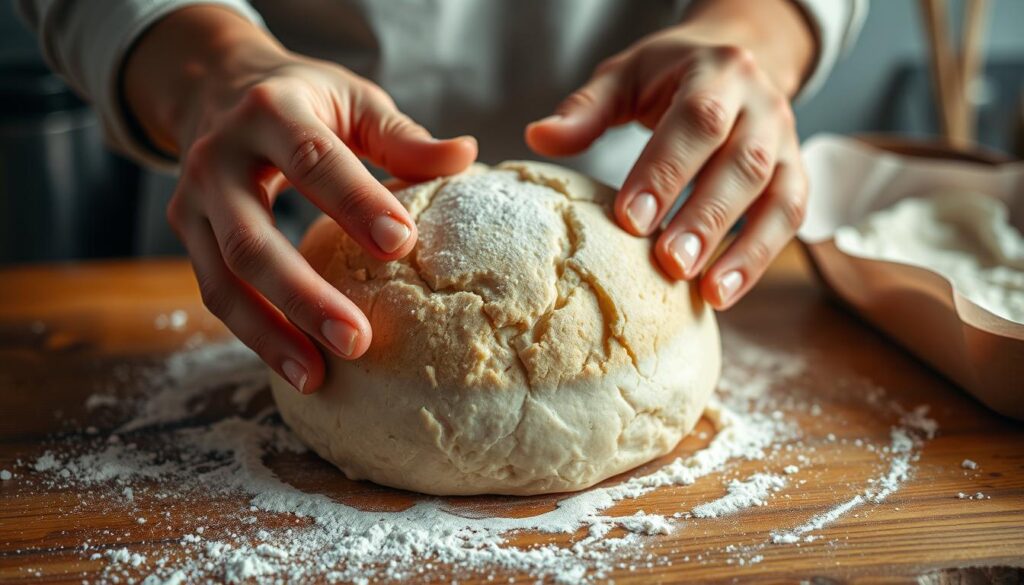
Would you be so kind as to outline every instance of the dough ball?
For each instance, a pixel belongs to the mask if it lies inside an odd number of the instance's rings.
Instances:
[[[303,441],[350,477],[435,495],[532,494],[580,490],[667,453],[692,429],[702,412],[720,372],[720,346],[714,314],[689,283],[669,281],[653,264],[650,239],[632,237],[614,224],[610,213],[615,191],[575,172],[545,163],[507,162],[491,168],[478,165],[463,174],[411,187],[396,194],[418,223],[419,241],[407,258],[387,263],[372,259],[333,222],[324,218],[309,230],[301,249],[315,269],[366,312],[374,332],[369,352],[356,361],[341,360],[326,350],[329,376],[319,393],[303,397],[275,374],[271,385],[283,418]]]

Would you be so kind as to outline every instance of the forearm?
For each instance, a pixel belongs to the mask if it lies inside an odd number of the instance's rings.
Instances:
[[[260,63],[278,59],[285,51],[267,32],[231,10],[215,6],[194,6],[179,10],[160,20],[142,35],[126,59],[121,80],[121,90],[126,108],[153,145],[169,154],[178,155],[190,136],[195,135],[202,100],[219,97],[212,93],[232,91],[245,83],[246,71],[257,69]]]
[[[750,50],[760,66],[782,92],[791,97],[797,93],[811,68],[817,51],[817,42],[809,22],[799,7],[791,0],[703,0],[696,3],[687,13],[680,27],[715,44],[732,44]]]

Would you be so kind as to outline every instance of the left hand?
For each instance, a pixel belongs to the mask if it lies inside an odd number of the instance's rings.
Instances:
[[[660,266],[673,278],[689,280],[699,276],[734,223],[746,212],[748,222],[733,243],[707,269],[700,281],[701,295],[718,310],[731,306],[749,290],[796,231],[804,216],[807,192],[794,119],[787,93],[797,87],[804,71],[789,76],[788,88],[761,65],[752,51],[736,44],[721,44],[722,35],[684,24],[648,37],[601,64],[591,79],[558,107],[555,115],[529,125],[525,138],[532,149],[545,156],[565,156],[583,151],[610,127],[636,120],[654,132],[619,192],[613,209],[618,223],[633,235],[644,236],[654,232],[690,181],[695,182],[691,196],[657,239],[654,253]]]

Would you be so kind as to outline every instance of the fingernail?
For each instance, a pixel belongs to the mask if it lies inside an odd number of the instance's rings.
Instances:
[[[718,286],[718,293],[721,303],[728,303],[743,284],[743,276],[739,271],[734,270],[726,273],[719,279]]]
[[[563,120],[563,116],[558,114],[554,114],[534,122],[533,124],[543,124],[551,122],[559,122]]]
[[[439,138],[431,137],[430,141],[437,142],[463,141],[467,141],[476,144],[477,142],[476,138],[471,135],[461,135],[450,138]]]
[[[282,369],[287,379],[298,391],[303,392],[308,378],[306,370],[301,364],[291,359],[285,359],[282,364]]]
[[[381,250],[387,253],[391,253],[400,248],[409,238],[411,234],[411,230],[403,223],[395,219],[388,215],[384,214],[379,216],[372,222],[370,230],[371,237]]]
[[[669,242],[667,246],[669,253],[676,263],[681,273],[688,276],[690,271],[695,265],[703,247],[700,238],[695,234],[688,232],[684,232],[673,237]]]
[[[344,357],[350,357],[354,352],[357,339],[359,334],[357,329],[348,323],[337,320],[327,320],[321,325],[321,330],[324,336],[338,353]]]
[[[628,205],[626,210],[626,214],[636,231],[645,234],[650,230],[658,209],[657,201],[654,196],[648,193],[638,193]]]

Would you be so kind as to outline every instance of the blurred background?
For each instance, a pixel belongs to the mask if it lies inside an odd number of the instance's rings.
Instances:
[[[174,177],[145,171],[104,148],[97,121],[87,105],[78,100],[42,63],[36,40],[19,21],[10,2],[0,0],[0,264],[184,253],[164,221],[164,208],[174,185]],[[928,61],[927,37],[917,0],[874,0],[857,45],[837,66],[822,91],[796,107],[801,138],[822,132],[844,133],[889,132],[925,137],[938,135],[940,127],[935,111]],[[971,93],[977,108],[977,140],[982,145],[1017,158],[1024,156],[1024,0],[995,0],[990,3],[984,38],[985,69]],[[282,231],[293,239],[299,237],[313,211],[299,197],[282,197],[275,209]],[[948,12],[956,27],[961,26],[962,2],[953,1]]]

